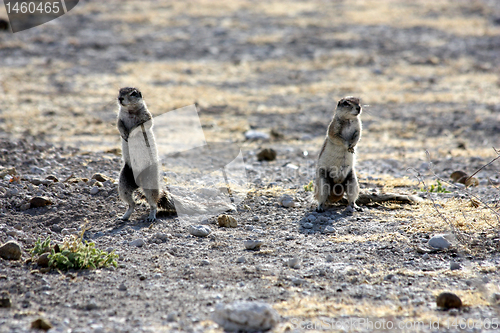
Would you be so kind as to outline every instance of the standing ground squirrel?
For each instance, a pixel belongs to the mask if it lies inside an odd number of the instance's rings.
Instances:
[[[358,197],[359,191],[359,186],[355,171],[355,147],[360,138],[362,130],[362,125],[359,116],[362,112],[359,99],[354,97],[349,96],[341,99],[338,103],[333,119],[329,125],[326,137],[318,159],[315,184],[315,197],[318,202],[317,212],[323,211],[325,202],[333,203],[341,200],[345,192],[347,195],[348,204],[355,210],[362,210],[355,203]]]
[[[150,206],[150,211],[147,221],[151,222],[156,220],[157,207],[173,212],[175,208],[168,194],[164,191],[160,191],[159,161],[158,161],[156,144],[153,132],[153,126],[152,115],[148,110],[141,93],[138,89],[128,87],[120,89],[118,99],[119,109],[117,125],[119,131],[122,138],[122,155],[124,163],[119,176],[118,192],[121,199],[128,204],[128,209],[121,219],[127,221],[135,209],[135,203],[133,194],[136,189],[141,188],[145,198]],[[137,170],[138,166],[145,167]]]

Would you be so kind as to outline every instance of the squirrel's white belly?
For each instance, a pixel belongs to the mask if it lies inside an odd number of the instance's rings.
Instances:
[[[339,183],[343,182],[354,166],[355,160],[355,155],[347,151],[345,147],[339,146],[333,144],[328,140],[322,155],[321,156],[318,161],[318,168],[327,171],[329,176],[332,178],[335,183]]]

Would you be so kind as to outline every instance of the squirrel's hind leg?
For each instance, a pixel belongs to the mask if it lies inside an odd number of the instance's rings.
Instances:
[[[149,215],[147,219],[147,222],[152,222],[156,221],[157,205],[158,200],[159,202],[159,190],[157,189],[144,189],[144,194],[146,198],[146,200],[150,206],[150,211]]]
[[[128,204],[128,208],[124,215],[120,219],[124,220],[128,220],[133,212],[135,208],[135,202],[133,198],[133,193],[138,187],[135,181],[132,169],[125,163],[120,173],[119,181],[118,186],[118,190],[120,198],[126,203]]]

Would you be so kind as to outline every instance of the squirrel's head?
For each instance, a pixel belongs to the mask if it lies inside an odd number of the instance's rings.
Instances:
[[[125,109],[135,109],[139,107],[142,107],[144,103],[141,92],[138,89],[130,87],[124,87],[126,88],[121,88],[119,91],[119,95],[117,99],[119,105],[125,107]]]
[[[337,105],[336,112],[339,116],[349,119],[353,119],[360,115],[362,111],[359,98],[358,98],[350,96],[340,99]]]

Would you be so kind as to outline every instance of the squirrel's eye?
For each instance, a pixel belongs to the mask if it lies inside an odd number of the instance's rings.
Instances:
[[[138,91],[135,91],[131,93],[130,96],[134,97],[138,97],[139,96],[137,92]]]

